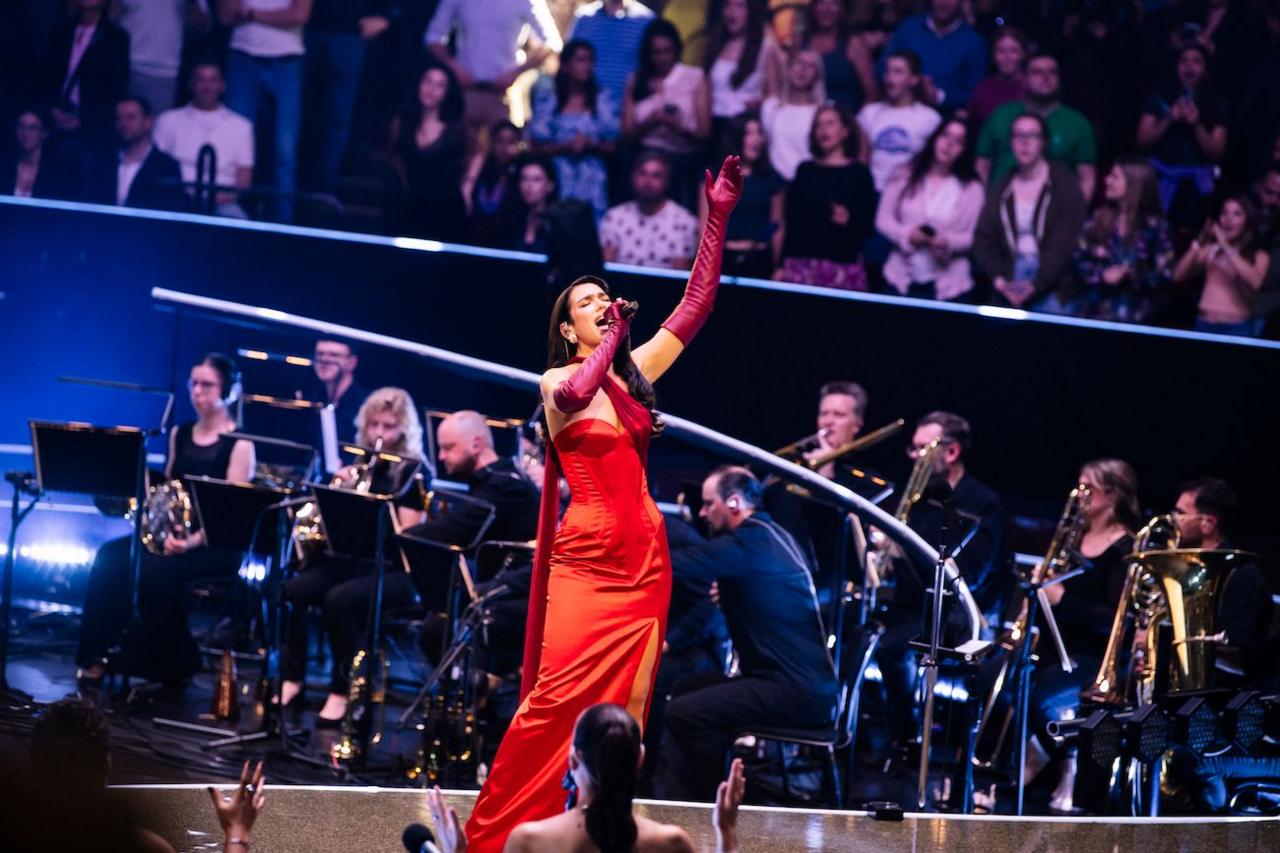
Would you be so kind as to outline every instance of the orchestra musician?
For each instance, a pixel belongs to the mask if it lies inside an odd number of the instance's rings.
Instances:
[[[1071,757],[1069,752],[1049,737],[1044,728],[1050,721],[1076,718],[1082,690],[1093,681],[1105,652],[1115,609],[1123,588],[1136,532],[1142,523],[1137,492],[1137,476],[1131,465],[1123,460],[1107,458],[1085,462],[1076,481],[1089,489],[1089,497],[1083,508],[1084,526],[1078,549],[1085,571],[1061,583],[1048,586],[1044,590],[1074,669],[1066,673],[1042,625],[1040,665],[1035,674],[1030,702],[1027,780],[1031,780],[1051,762]],[[1062,780],[1051,799],[1051,806],[1068,809],[1073,777],[1069,760],[1064,769]]]
[[[351,613],[344,605],[347,583],[369,583],[371,575],[347,560],[322,555],[309,561],[283,583],[284,599],[290,604],[287,641],[281,655],[282,686],[280,700],[286,708],[302,701],[308,643],[307,606],[323,607],[332,658],[330,692],[317,721],[318,728],[337,728],[346,711],[349,670],[363,633],[363,615]],[[374,447],[380,440],[382,451],[417,459],[422,459],[422,429],[415,405],[408,392],[396,387],[383,387],[369,394],[360,407],[355,420],[357,431],[356,443],[364,447]],[[422,521],[422,511],[406,506],[396,506],[396,514],[401,530]],[[399,573],[386,573],[388,594],[396,587]],[[349,467],[338,472],[339,481],[354,472]],[[375,481],[370,491],[383,491]]]
[[[933,441],[940,442],[931,462],[931,476],[945,478],[951,489],[951,501],[960,520],[959,530],[949,530],[947,548],[980,606],[986,609],[997,585],[988,581],[1000,552],[1003,512],[998,496],[969,471],[967,463],[973,437],[968,420],[952,412],[934,411],[921,418],[916,424],[907,453],[913,464]],[[914,739],[919,731],[915,693],[918,663],[908,644],[924,632],[925,591],[932,587],[932,577],[919,577],[902,559],[895,560],[895,585],[892,598],[877,616],[887,627],[876,652],[886,694],[892,735],[901,744]],[[906,521],[930,546],[939,546],[944,518],[944,510],[927,501],[916,501]]]
[[[313,436],[313,446],[322,449],[323,470],[329,475],[337,472],[330,469],[330,451],[337,458],[337,443],[354,441],[357,431],[357,416],[369,392],[356,381],[356,374],[359,358],[349,342],[332,338],[320,338],[315,343],[312,365],[315,376],[323,392],[323,400],[330,407],[330,411],[322,411]],[[332,448],[326,440],[324,420],[333,417],[334,439]]]
[[[190,535],[171,535],[164,539],[163,555],[142,552],[137,594],[139,629],[128,651],[133,660],[131,671],[168,685],[182,686],[199,667],[198,648],[190,633],[183,596],[186,585],[196,578],[233,575],[242,563],[240,552],[205,547],[204,533],[195,520]],[[230,408],[240,394],[236,364],[225,355],[210,352],[191,368],[187,385],[196,420],[171,429],[164,475],[167,480],[203,475],[245,484],[251,481],[255,465],[253,444],[245,440],[225,441],[222,436],[238,428]],[[104,675],[109,651],[118,644],[131,616],[132,535],[107,542],[97,552],[89,578],[76,658],[78,668],[77,683],[80,688],[99,688]]]

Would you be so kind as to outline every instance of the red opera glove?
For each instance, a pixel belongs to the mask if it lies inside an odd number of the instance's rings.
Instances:
[[[602,336],[600,343],[575,373],[556,387],[552,396],[555,407],[563,413],[571,414],[585,409],[606,379],[608,369],[623,339],[629,335],[629,327],[638,307],[637,303],[620,299],[612,302],[604,314],[609,326]]]
[[[727,221],[742,192],[743,179],[738,155],[729,155],[724,162],[714,183],[710,171],[705,172],[705,194],[708,207],[708,216],[683,298],[672,313],[662,325],[678,338],[686,347],[702,327],[712,310],[720,276]]]

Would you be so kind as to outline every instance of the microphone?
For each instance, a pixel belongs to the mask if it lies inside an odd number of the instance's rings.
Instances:
[[[435,844],[433,835],[430,829],[419,823],[412,823],[406,827],[402,834],[402,844],[408,853],[440,853],[439,847]]]

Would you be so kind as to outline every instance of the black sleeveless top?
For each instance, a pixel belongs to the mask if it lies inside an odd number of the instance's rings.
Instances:
[[[226,478],[234,441],[222,439],[209,446],[199,446],[193,440],[193,424],[181,424],[174,429],[174,451],[168,471],[171,478],[178,479],[187,476],[206,476],[222,479]]]

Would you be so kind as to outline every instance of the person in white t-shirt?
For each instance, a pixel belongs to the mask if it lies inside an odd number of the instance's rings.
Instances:
[[[207,146],[212,148],[214,156],[214,181],[218,186],[246,189],[251,185],[255,154],[253,125],[249,120],[227,108],[222,102],[225,86],[220,67],[213,63],[200,63],[192,69],[190,80],[191,101],[184,107],[166,111],[157,119],[154,131],[155,144],[179,162],[184,183],[209,182],[210,175],[199,175],[200,152]],[[235,190],[220,190],[215,193],[214,212],[224,217],[247,218]]]
[[[645,152],[637,158],[632,175],[632,184],[635,200],[610,208],[603,217],[599,229],[603,258],[610,262],[676,269],[689,269],[697,247],[699,224],[696,216],[668,197],[671,169],[666,157],[657,152]]]
[[[788,182],[793,181],[798,166],[811,158],[810,133],[819,105],[826,100],[821,56],[812,50],[800,50],[790,55],[780,94],[765,98],[761,108],[761,122],[767,138],[770,160],[775,170]]]
[[[206,31],[210,23],[206,0],[116,0],[117,22],[130,34],[130,59],[129,92],[146,97],[158,114],[170,109],[176,101],[178,76],[185,32],[188,23],[198,31]]]
[[[301,123],[301,100],[304,46],[303,29],[312,14],[312,0],[217,0],[220,23],[232,29],[227,67],[227,104],[234,111],[257,123],[260,102],[265,94],[275,103],[273,152],[275,162],[274,188],[278,194],[273,208],[276,218],[284,222],[292,221],[298,139]]]
[[[869,166],[877,192],[882,192],[895,170],[907,163],[922,149],[942,120],[936,110],[918,101],[917,96],[922,80],[922,65],[920,57],[912,51],[901,50],[886,58],[883,82],[884,99],[865,105],[856,116],[869,146]]]

